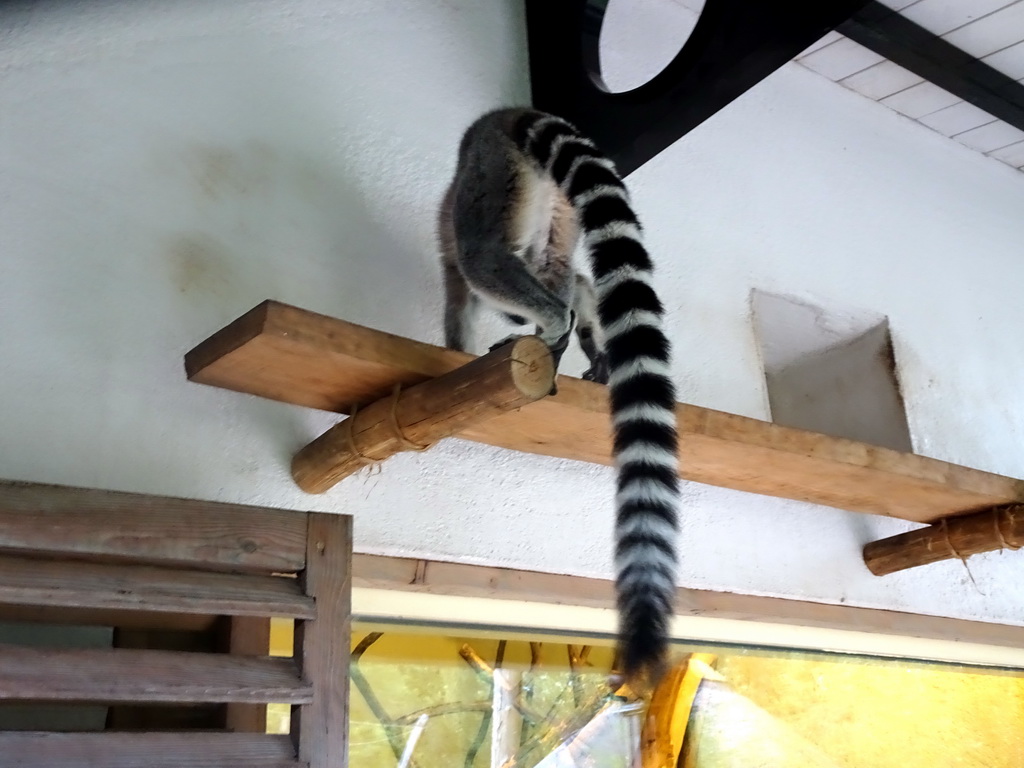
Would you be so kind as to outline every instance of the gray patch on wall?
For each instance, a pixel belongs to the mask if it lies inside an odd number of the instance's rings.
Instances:
[[[752,296],[753,322],[761,347],[772,420],[781,425],[799,428],[907,452],[913,449],[887,318],[874,312],[836,307],[827,309],[800,299],[754,290]]]

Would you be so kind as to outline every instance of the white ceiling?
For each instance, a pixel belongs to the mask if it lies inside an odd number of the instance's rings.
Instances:
[[[1024,169],[1024,133],[838,34],[832,32],[796,58],[799,63],[825,77],[886,106],[968,147],[1019,169]],[[1024,0],[881,0],[885,5],[1012,78],[1024,82]]]

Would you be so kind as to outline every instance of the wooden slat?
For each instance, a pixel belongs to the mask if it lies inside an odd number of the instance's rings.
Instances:
[[[86,733],[0,732],[0,765],[4,768],[156,768],[299,768],[302,764],[295,759],[294,750],[289,737],[263,734],[127,732]]]
[[[313,618],[316,612],[314,601],[302,593],[297,579],[262,575],[222,573],[146,566],[58,561],[0,555],[0,603],[15,604],[198,613],[218,615]]]
[[[347,766],[349,671],[351,611],[352,517],[344,515],[309,513],[307,567],[303,577],[306,593],[317,600],[318,614],[316,621],[295,622],[295,658],[304,677],[317,682],[316,697],[312,703],[292,708],[291,732],[298,749],[299,758],[313,768],[343,768]]]
[[[681,476],[692,481],[924,523],[1004,503],[1024,501],[1024,482],[919,456],[679,403]],[[346,413],[354,403],[365,404],[386,396],[397,382],[408,386],[445,373],[473,359],[469,355],[398,337],[268,300],[206,340],[186,355],[186,371],[190,380],[300,405]],[[606,387],[561,375],[557,395],[462,431],[461,437],[519,451],[604,464],[611,463]]]
[[[159,703],[310,703],[313,688],[302,680],[293,662],[288,659],[239,657],[231,655],[147,650],[111,649],[55,649],[0,645],[0,701],[73,701]]]
[[[266,508],[40,484],[0,481],[0,551],[58,553],[95,558],[116,558],[160,564],[199,564],[203,567],[266,572],[297,572],[304,567],[306,518],[301,513]]]
[[[693,589],[679,588],[677,592],[677,612],[683,615],[923,638],[1014,648],[1024,647],[1024,627],[851,606]],[[353,556],[353,586],[446,595],[502,599],[603,608],[615,608],[613,582],[607,580],[475,565],[361,554]]]
[[[161,628],[182,631],[206,631],[213,627],[219,617],[204,615],[133,610],[76,608],[60,606],[41,606],[0,604],[0,621],[12,621],[50,624],[151,629]]]
[[[214,703],[195,704],[187,706],[170,706],[158,704],[142,705],[135,702],[120,702],[107,704],[106,729],[117,731],[168,731],[188,729],[220,730],[224,727],[226,704]],[[136,629],[114,628],[111,646],[116,649],[175,651],[194,653],[221,653],[218,626],[204,632],[187,632],[159,629]]]

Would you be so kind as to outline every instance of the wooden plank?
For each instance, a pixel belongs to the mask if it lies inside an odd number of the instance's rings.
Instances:
[[[288,736],[221,733],[112,732],[94,733],[0,732],[0,764],[5,768],[167,768],[299,768],[302,764],[295,758],[294,749]]]
[[[895,611],[694,589],[678,588],[677,593],[677,613],[684,615],[943,640],[1013,648],[1024,648],[1024,627]],[[503,568],[362,554],[353,557],[353,585],[357,587],[447,595],[501,599],[613,609],[615,605],[613,581]]]
[[[214,626],[218,617],[205,615],[117,609],[92,609],[55,606],[11,605],[0,604],[0,621],[9,621],[80,626],[119,627],[139,629],[154,629],[159,628],[184,631],[206,631]]]
[[[693,481],[767,495],[795,499],[850,510],[925,522],[1001,504],[1024,501],[1024,481],[887,449],[679,403],[681,477]],[[402,338],[268,300],[186,354],[186,372],[193,381],[296,404],[342,412],[387,396],[396,382],[408,386],[445,373],[473,359],[469,355]],[[519,451],[604,464],[610,464],[610,431],[606,387],[560,375],[558,394],[460,432],[464,438]]]
[[[274,572],[298,572],[305,564],[305,520],[303,514],[277,509],[40,484],[0,481],[0,551],[64,554],[90,558],[119,559],[160,564],[191,565],[232,570]]]
[[[301,679],[294,663],[290,659],[244,657],[221,654],[149,650],[111,649],[58,649],[0,645],[0,701],[64,701],[162,703],[309,703],[312,699],[312,687]]]
[[[302,593],[298,579],[251,574],[239,574],[133,565],[58,561],[0,555],[0,603],[48,606],[65,606],[104,609],[130,609],[242,616],[313,618],[316,612],[315,602]]]
[[[302,674],[308,679],[316,681],[316,697],[312,703],[292,707],[291,733],[298,750],[299,759],[308,763],[309,768],[343,768],[347,767],[349,669],[351,609],[352,518],[346,515],[309,513],[307,567],[303,577],[306,593],[317,601],[318,613],[316,620],[295,622],[295,656]]]
[[[124,731],[167,731],[189,729],[222,730],[225,723],[226,704],[193,704],[189,706],[157,704],[141,705],[135,702],[113,703],[106,707],[107,713],[105,730]],[[221,651],[217,629],[215,625],[210,630],[203,632],[157,629],[136,629],[114,628],[112,640],[112,648],[146,650],[179,651],[194,653],[217,653]]]
[[[269,618],[250,616],[225,617],[225,650],[230,653],[247,656],[267,656],[270,652],[270,643],[271,623]],[[267,704],[226,704],[225,726],[229,730],[236,732],[265,733],[267,729]]]
[[[188,352],[185,357],[185,371],[190,380],[282,401],[321,409],[348,412],[353,404],[365,405],[391,393],[396,382],[408,386],[446,373],[473,359],[470,355],[424,344],[269,300],[265,301]]]

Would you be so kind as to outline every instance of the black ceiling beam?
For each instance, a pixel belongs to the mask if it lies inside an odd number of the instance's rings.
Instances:
[[[615,161],[624,175],[630,173],[779,68],[832,29],[1012,126],[1024,131],[1024,86],[875,0],[840,0],[812,3],[805,0],[779,0],[769,3],[752,0],[707,0],[693,32],[673,61],[647,84],[625,93],[609,93],[601,83],[599,57],[600,30],[608,0],[526,0],[533,105],[569,119],[594,138]]]
[[[608,0],[526,0],[526,9],[533,101],[534,106],[567,118],[595,140],[617,164],[622,174],[630,173],[792,59],[865,5],[865,0],[773,0],[706,0],[694,30],[672,62],[649,82],[632,91],[611,93],[601,85],[599,59],[599,34]]]
[[[837,32],[994,116],[1024,131],[1024,85],[1016,81],[881,4],[873,1],[852,17],[838,26]]]

